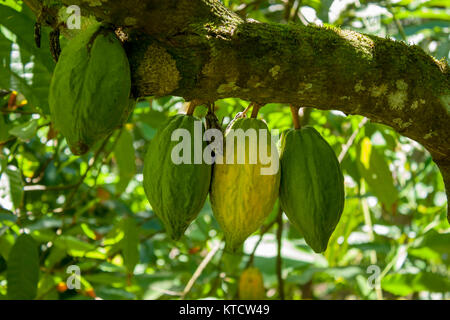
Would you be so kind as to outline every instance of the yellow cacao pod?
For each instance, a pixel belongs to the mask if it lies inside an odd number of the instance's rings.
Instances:
[[[272,143],[270,134],[266,124],[262,120],[242,118],[235,121],[229,128],[225,134],[225,146],[221,162],[217,156],[211,185],[210,198],[213,212],[224,233],[228,251],[234,251],[244,242],[246,238],[258,229],[272,210],[279,193],[279,183],[280,177],[279,160],[276,146]],[[263,159],[263,154],[269,158]],[[244,141],[241,137],[245,134]],[[265,143],[263,138],[266,134]]]
[[[265,290],[264,286],[263,277],[261,273],[256,267],[251,267],[244,270],[240,277],[239,282],[239,299],[244,300],[262,300],[266,298]]]

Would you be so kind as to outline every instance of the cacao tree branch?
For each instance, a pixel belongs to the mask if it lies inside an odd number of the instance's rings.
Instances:
[[[357,114],[391,127],[401,134],[419,142],[428,150],[441,171],[448,193],[450,185],[450,83],[448,63],[434,59],[417,46],[410,46],[402,42],[330,27],[270,24],[243,19],[223,6],[218,0],[139,0],[121,1],[116,0],[88,1],[63,0],[59,3],[66,5],[79,4],[84,15],[90,14],[100,20],[123,28],[129,35],[126,46],[132,70],[134,96],[138,97],[175,95],[190,100],[214,101],[222,98],[235,97],[262,104],[277,102],[327,110],[339,110],[347,114]],[[27,0],[34,3],[43,1]]]

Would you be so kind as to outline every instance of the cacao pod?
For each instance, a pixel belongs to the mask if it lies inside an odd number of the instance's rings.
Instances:
[[[129,63],[125,52],[115,33],[99,24],[95,24],[82,31],[68,43],[62,52],[53,74],[50,87],[49,102],[51,117],[56,129],[64,135],[71,150],[74,154],[79,155],[86,153],[93,144],[107,136],[126,121],[134,105],[130,97],[131,80]]]
[[[317,253],[325,251],[330,237],[339,221],[344,207],[345,194],[344,187],[344,180],[338,160],[332,148],[318,132],[313,127],[305,127],[297,130],[292,129],[283,133],[281,144],[281,171],[280,194],[280,203],[289,220],[303,235],[308,245]]]
[[[266,298],[265,290],[264,286],[263,277],[261,273],[256,267],[251,267],[244,270],[241,275],[239,281],[239,299],[244,300],[262,300]]]
[[[211,177],[211,166],[202,160],[199,164],[194,163],[195,139],[202,147],[206,146],[201,136],[197,137],[194,130],[196,123],[202,125],[201,120],[193,116],[178,114],[167,121],[152,139],[145,157],[143,177],[144,187],[147,197],[155,213],[165,226],[167,234],[175,241],[182,236],[189,225],[196,217],[204,205],[209,189]],[[172,133],[178,129],[184,129],[185,134],[182,142],[172,141]],[[177,151],[182,143],[183,159],[187,154],[189,159],[180,163],[179,159],[173,160],[179,155]]]
[[[278,196],[280,175],[278,154],[276,146],[272,143],[270,134],[266,124],[262,120],[241,118],[236,120],[227,130],[225,134],[225,146],[221,162],[217,158],[213,171],[210,199],[213,212],[224,233],[228,250],[233,252],[244,242],[246,238],[258,229],[272,210]],[[239,143],[234,143],[235,138],[244,136],[244,133],[255,132],[254,138],[247,143],[241,138]],[[260,156],[261,152],[271,158],[264,165]],[[265,132],[267,140],[261,142],[261,132]],[[262,144],[268,152],[261,151]],[[268,171],[263,175],[264,168]]]

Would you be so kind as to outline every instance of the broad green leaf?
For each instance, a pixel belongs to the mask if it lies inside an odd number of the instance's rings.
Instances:
[[[10,7],[0,4],[0,20],[2,23],[2,28],[0,31],[0,58],[2,56],[0,72],[0,87],[16,90],[24,95],[32,106],[38,107],[47,114],[49,113],[48,100],[48,94],[51,75],[55,64],[51,57],[49,47],[49,28],[43,26],[41,34],[41,49],[36,47],[34,39],[34,28],[35,20],[34,15],[26,5],[20,13]]]
[[[11,234],[5,234],[7,235],[2,234],[0,237],[0,255],[4,257],[3,258],[7,259],[9,255],[10,251],[14,244],[14,236]]]
[[[56,247],[67,250],[68,253],[71,254],[71,250],[76,251],[87,252],[92,251],[96,249],[96,246],[92,244],[85,242],[74,237],[72,236],[64,235],[57,238],[54,243],[55,247]]]
[[[108,300],[132,300],[136,298],[136,294],[127,291],[123,289],[111,287],[111,286],[105,287],[107,286],[102,286],[98,288],[96,288],[96,294],[103,299]]]
[[[20,11],[22,7],[21,3],[18,2],[20,1],[12,0],[4,0],[2,1],[4,5],[12,8],[16,10],[16,11]]]
[[[45,266],[48,268],[52,268],[53,266],[59,262],[65,257],[67,256],[66,250],[58,247],[53,247],[50,249],[50,253],[47,257],[45,262]]]
[[[424,237],[422,241],[417,245],[420,247],[426,247],[434,250],[441,253],[450,255],[450,234],[449,232],[445,233],[439,233],[434,230],[430,230],[432,231],[427,232]]]
[[[1,208],[0,209],[0,222],[7,221],[16,222],[17,220],[17,216],[12,213],[12,212],[5,210]]]
[[[370,141],[367,137],[362,140],[361,145],[359,168],[362,176],[370,187],[370,191],[383,203],[384,203],[389,207],[397,201],[398,196],[398,192],[394,185],[394,183],[391,172],[384,156],[376,148],[372,146]]]
[[[4,120],[4,118],[0,113],[0,145],[2,142],[6,142],[9,139],[10,135],[9,133],[10,125],[7,125]]]
[[[168,117],[164,112],[159,111],[151,109],[149,111],[145,113],[137,114],[138,121],[141,121],[145,123],[153,128],[158,129],[165,122]]]
[[[101,272],[99,273],[93,274],[89,274],[85,275],[85,279],[92,283],[98,284],[113,285],[125,285],[126,283],[126,278],[122,272],[122,274],[118,273]]]
[[[9,130],[10,134],[20,138],[20,139],[25,141],[29,140],[35,136],[37,128],[38,128],[38,124],[37,120],[31,120],[31,121],[18,125]]]
[[[346,199],[344,210],[342,214],[339,222],[335,230],[331,236],[329,242],[328,247],[324,254],[327,259],[330,266],[335,266],[342,257],[347,252],[349,245],[347,240],[352,232],[364,221],[363,215],[358,212],[358,209],[360,205],[360,199],[356,198],[352,198],[350,199]]]
[[[8,259],[7,279],[8,289],[8,298],[15,300],[30,300],[36,297],[38,281],[39,279],[39,261],[37,244],[31,236],[26,234],[23,234],[18,237],[10,252]]]
[[[132,273],[135,267],[139,261],[139,251],[138,247],[139,243],[139,230],[136,223],[135,219],[132,217],[128,217],[123,220],[123,225],[124,237],[121,242],[122,252],[123,254],[124,264],[130,273]]]
[[[418,10],[413,11],[409,11],[405,10],[401,11],[396,14],[396,18],[400,20],[404,19],[419,18],[426,19],[430,19],[446,21],[450,21],[450,16],[448,13],[448,9],[437,9],[435,8],[431,9],[427,8],[423,8]],[[387,19],[387,22],[392,21],[389,19]]]
[[[84,234],[93,240],[96,240],[96,235],[94,231],[90,228],[89,227],[86,223],[82,223],[81,226],[82,231],[83,229]]]
[[[20,170],[16,167],[12,166],[8,166],[4,173],[8,179],[8,185],[7,189],[9,189],[10,198],[12,203],[16,209],[20,207],[22,203],[23,195],[23,185],[22,176]],[[0,189],[0,198],[2,192]]]
[[[432,292],[450,292],[450,277],[439,274],[424,271],[416,274],[407,273],[409,274],[401,274],[399,273],[386,275],[381,281],[381,285],[383,290],[390,292],[396,295],[405,296],[415,292],[427,291]]]
[[[55,280],[55,279],[52,274],[47,273],[42,276],[39,282],[38,287],[37,297],[40,299],[47,300],[51,300],[58,299],[58,296],[55,285],[56,285]]]
[[[127,129],[123,129],[116,146],[114,151],[114,155],[119,171],[120,179],[117,185],[117,193],[120,194],[124,192],[130,181],[134,176],[136,172],[135,155],[135,151],[133,145],[133,136]]]

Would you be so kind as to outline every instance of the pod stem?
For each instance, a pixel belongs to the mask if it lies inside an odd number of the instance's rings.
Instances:
[[[295,130],[300,129],[301,129],[301,124],[299,114],[299,110],[300,108],[296,106],[292,105],[290,105],[290,108],[293,120]]]
[[[251,118],[256,118],[260,109],[263,106],[256,104],[258,103],[252,103],[253,107],[252,111]]]
[[[198,100],[194,99],[195,100],[190,101],[186,112],[187,115],[193,115],[195,108],[200,105],[200,102]]]
[[[250,109],[254,104],[252,101],[244,110],[242,113],[243,116],[245,116]]]

